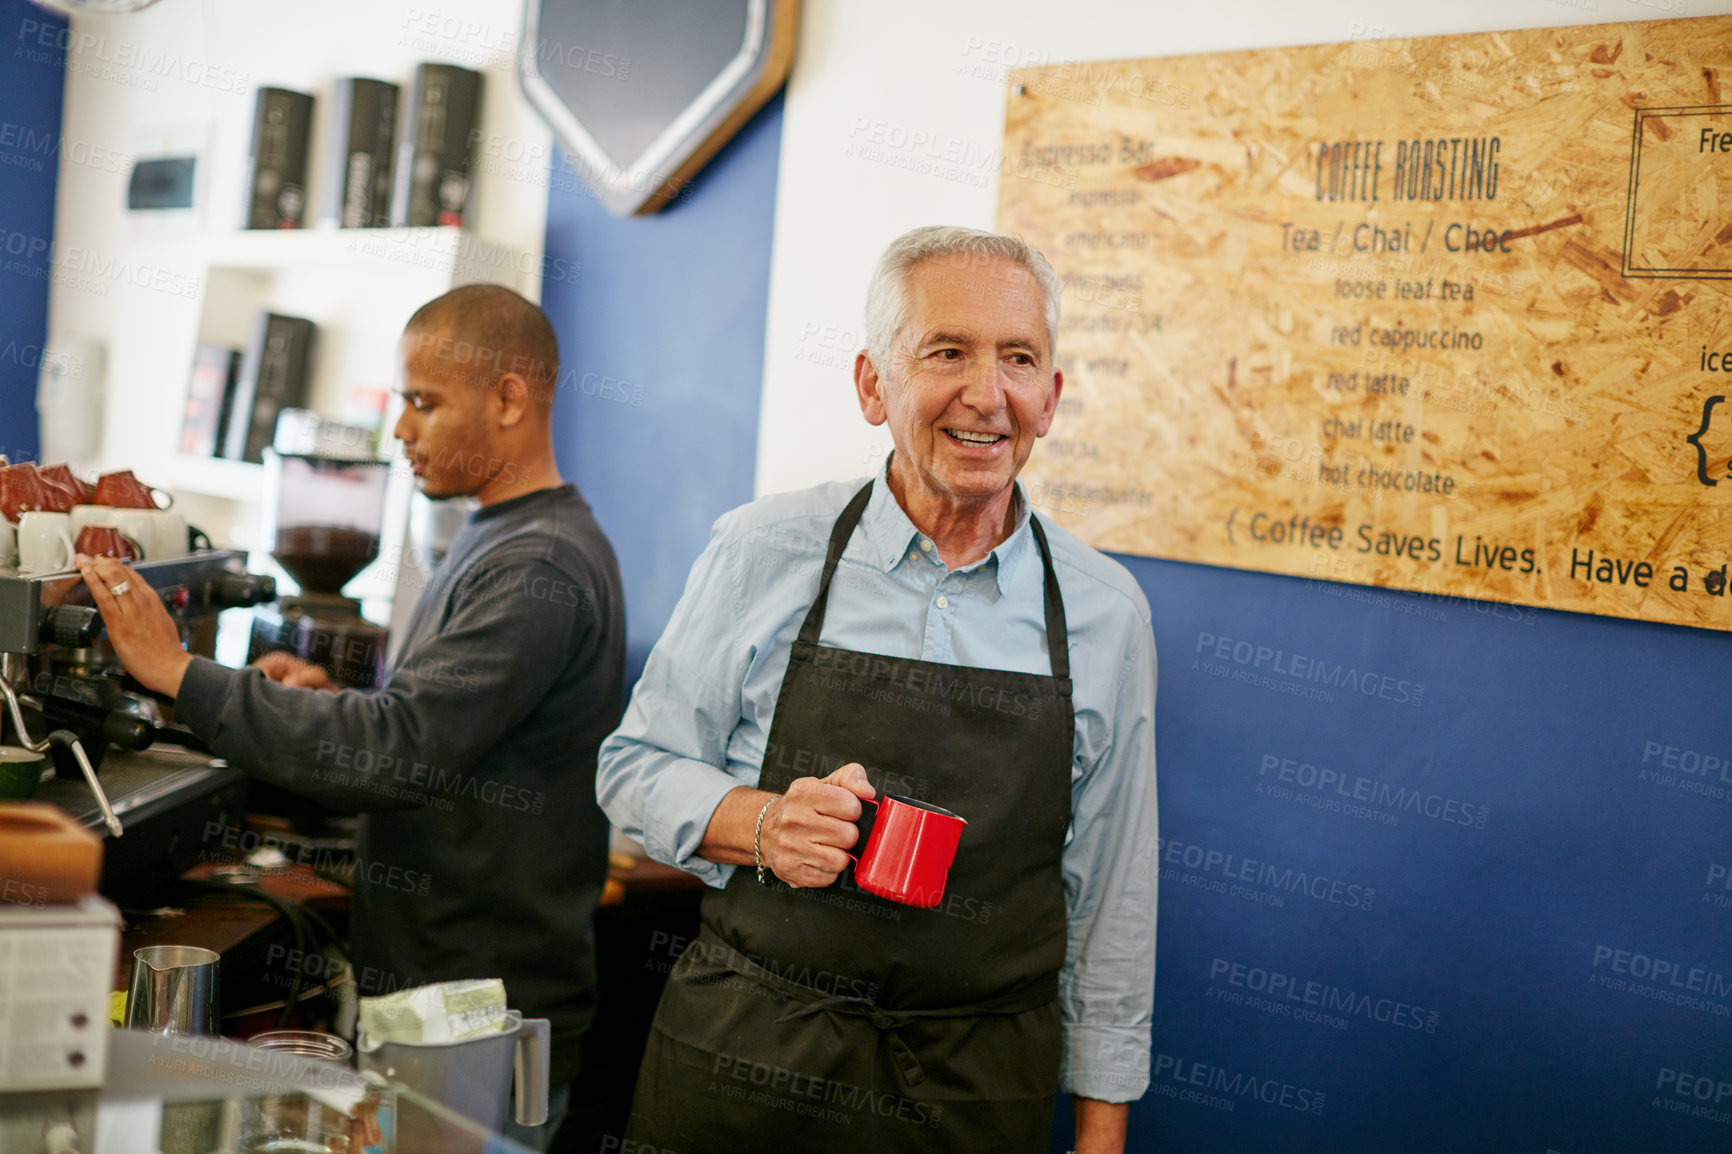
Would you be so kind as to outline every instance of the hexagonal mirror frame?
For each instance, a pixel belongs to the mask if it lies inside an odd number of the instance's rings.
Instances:
[[[525,0],[524,26],[519,51],[519,79],[526,96],[605,208],[619,215],[652,214],[673,201],[702,167],[784,83],[792,61],[798,28],[799,0]]]

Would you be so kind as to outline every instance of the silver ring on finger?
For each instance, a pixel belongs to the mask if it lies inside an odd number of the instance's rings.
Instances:
[[[127,593],[131,589],[130,580],[123,580],[119,584],[115,585],[110,588],[110,593],[117,598]]]

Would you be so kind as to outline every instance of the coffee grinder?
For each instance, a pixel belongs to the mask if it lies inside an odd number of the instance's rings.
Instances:
[[[272,651],[285,651],[321,667],[339,688],[372,688],[383,682],[388,630],[362,616],[360,601],[341,595],[343,587],[378,556],[390,467],[388,461],[280,453],[266,448],[265,534],[272,556],[300,587],[300,593],[256,612],[248,662]]]

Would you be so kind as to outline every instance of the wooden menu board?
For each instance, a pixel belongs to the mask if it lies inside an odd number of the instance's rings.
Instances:
[[[1067,379],[1058,419],[1024,471],[1036,503],[1099,548],[1226,566],[1731,630],[1732,474],[1732,191],[1732,18],[1716,17],[1334,45],[1019,70],[1010,85],[998,224],[1044,251],[1065,282],[1058,352]]]

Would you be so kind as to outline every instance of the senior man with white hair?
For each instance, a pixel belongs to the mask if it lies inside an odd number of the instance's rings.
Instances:
[[[1148,603],[1126,570],[1035,514],[1016,476],[1054,419],[1064,379],[1054,364],[1060,286],[1047,261],[1016,237],[935,226],[906,233],[886,250],[868,291],[867,348],[857,355],[853,380],[866,421],[888,426],[895,448],[876,477],[763,498],[721,517],[617,730],[602,747],[597,793],[610,818],[661,859],[708,882],[701,932],[669,977],[640,1074],[625,1146],[687,1153],[778,1148],[817,1151],[1045,1151],[1056,1089],[1075,1095],[1078,1151],[1122,1151],[1128,1106],[1147,1086],[1156,917],[1155,658]],[[940,905],[919,909],[867,892],[848,870],[865,802],[882,794],[910,795],[967,820]]]

